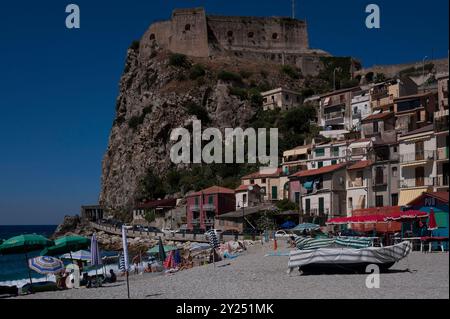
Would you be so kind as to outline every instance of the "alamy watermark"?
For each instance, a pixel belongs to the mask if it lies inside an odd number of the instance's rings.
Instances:
[[[377,265],[373,264],[371,264],[366,267],[366,273],[370,273],[369,274],[366,278],[366,279],[365,283],[367,288],[370,289],[376,288],[376,289],[380,288],[380,269]]]
[[[278,128],[269,128],[271,129],[259,128],[257,131],[251,127],[244,130],[241,128],[225,128],[225,137],[218,128],[207,128],[202,132],[201,120],[194,120],[192,124],[192,138],[190,132],[185,128],[177,128],[172,131],[170,137],[171,141],[176,141],[170,151],[170,157],[173,163],[177,164],[204,163],[208,164],[217,163],[259,163],[274,169],[278,168]],[[210,141],[207,144],[202,147],[202,141]],[[269,135],[266,134],[269,129]]]

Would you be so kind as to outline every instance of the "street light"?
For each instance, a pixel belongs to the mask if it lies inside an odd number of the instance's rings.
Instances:
[[[425,91],[425,62],[428,58],[428,56],[425,56],[422,61],[423,72],[422,76],[423,74],[422,79],[423,81],[422,86],[422,90]]]

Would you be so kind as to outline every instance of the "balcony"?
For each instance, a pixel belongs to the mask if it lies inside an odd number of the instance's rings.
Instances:
[[[435,119],[436,119],[447,116],[449,115],[449,111],[448,109],[444,109],[439,111],[434,112],[434,115]]]
[[[437,148],[437,160],[448,160],[449,158],[448,154],[449,148],[447,147]]]
[[[387,175],[379,175],[381,176],[376,176],[372,181],[372,185],[375,186],[383,186],[388,184],[388,180]]]
[[[312,208],[308,210],[305,209],[301,211],[302,216],[303,215],[314,216],[324,217],[327,215],[329,215],[329,208],[324,209],[322,212],[321,211],[320,213],[318,208]]]
[[[344,111],[337,111],[335,112],[325,113],[324,115],[324,119],[326,120],[330,120],[342,118],[344,117]]]
[[[191,220],[191,224],[193,225],[197,225],[200,224],[200,219],[198,218],[194,218]]]
[[[433,186],[442,187],[448,187],[449,185],[449,176],[447,175],[439,175],[433,180],[435,181],[434,183],[435,185]]]
[[[400,157],[400,161],[402,164],[411,163],[418,161],[425,161],[434,160],[436,156],[435,151],[428,150],[426,151],[420,151],[413,153],[401,154]]]
[[[421,178],[410,179],[400,180],[400,188],[409,188],[422,187],[435,186],[436,183],[437,185],[438,180],[437,178],[429,177],[419,177]]]
[[[196,212],[200,211],[200,206],[196,204],[192,205],[190,205],[189,208],[191,211],[195,211]]]
[[[449,131],[449,128],[448,115],[441,117],[435,119],[434,123],[435,131],[438,132]]]
[[[331,97],[325,98],[325,99],[322,105],[326,108],[334,106],[341,104],[345,104],[346,103],[346,99],[344,95],[344,97],[338,96],[333,96]]]
[[[203,206],[203,210],[208,211],[214,211],[216,208],[214,204],[204,204]]]
[[[357,179],[353,180],[349,180],[348,183],[348,188],[365,187],[365,181],[364,183],[363,179]]]

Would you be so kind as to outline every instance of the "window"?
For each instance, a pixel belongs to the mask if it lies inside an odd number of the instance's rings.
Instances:
[[[374,122],[373,123],[373,131],[374,133],[378,133],[379,129],[378,122],[376,121]]]
[[[332,160],[331,163],[331,165],[336,165],[337,164],[337,160]]]
[[[154,40],[155,38],[155,34],[152,33],[150,36],[150,40]]]
[[[289,95],[286,94],[285,97],[286,100],[289,100]]]
[[[348,199],[348,208],[349,210],[353,210],[353,199],[354,198],[350,197]]]
[[[191,25],[190,24],[186,24],[185,27],[185,31],[189,31],[191,29]]]
[[[195,197],[194,201],[195,205],[198,205],[199,203],[199,198],[197,197]]]
[[[377,195],[376,198],[376,207],[384,207],[383,198],[383,196],[381,195]]]
[[[294,195],[294,200],[296,204],[299,204],[300,200],[300,192],[295,192]]]
[[[232,31],[228,31],[227,34],[228,37],[232,37],[233,36],[233,32]]]
[[[267,101],[267,98],[264,98],[263,101],[265,103],[267,103],[268,99]]]
[[[393,177],[397,177],[398,175],[398,171],[397,167],[393,167],[392,170],[392,175]]]
[[[324,156],[325,154],[325,149],[321,148],[322,149],[316,149],[315,151],[315,155],[318,157]]]
[[[273,33],[272,35],[272,39],[276,40],[277,38],[278,40],[278,34],[277,33]]]
[[[242,201],[244,206],[245,203],[246,205],[247,203],[247,194],[243,194]]]
[[[423,166],[421,166],[415,168],[415,186],[417,187],[426,185],[425,184],[424,178],[425,174],[425,170]]]
[[[248,35],[249,38],[253,38],[254,36],[254,32],[249,32]]]
[[[397,146],[394,146],[393,148],[393,152],[396,153],[398,152],[398,150]]]
[[[339,147],[333,147],[332,150],[332,155],[337,157],[338,155],[339,157]]]
[[[254,179],[251,179],[250,182],[250,184],[254,184],[255,183]]]
[[[261,182],[261,183],[265,184],[266,182],[266,178],[263,178]]]
[[[214,202],[214,198],[211,194],[209,197],[208,195],[208,204],[213,204]]]
[[[398,204],[398,194],[391,194],[391,198],[392,204],[390,205],[394,206],[397,206]]]
[[[319,162],[318,163],[318,168],[322,168],[323,166],[323,162],[321,161]]]

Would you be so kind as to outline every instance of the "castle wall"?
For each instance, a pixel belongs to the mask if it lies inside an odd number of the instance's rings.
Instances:
[[[302,21],[285,18],[268,18],[246,17],[233,17],[207,16],[207,22],[210,33],[210,38],[217,41],[224,49],[232,51],[248,50],[253,51],[262,51],[271,53],[292,52],[306,51],[309,47],[308,40],[306,23]]]

